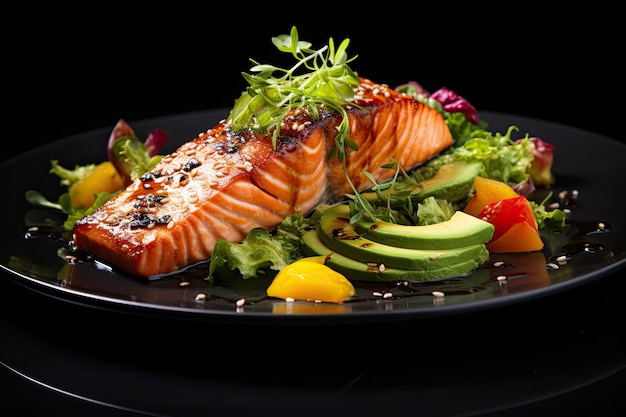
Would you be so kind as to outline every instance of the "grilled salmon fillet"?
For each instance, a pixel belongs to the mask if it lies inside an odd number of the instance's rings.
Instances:
[[[89,215],[76,222],[73,231],[73,240],[76,247],[117,268],[137,276],[150,277],[167,274],[210,258],[215,243],[219,239],[235,242],[243,240],[251,229],[257,227],[272,231],[288,214],[296,213],[307,214],[319,204],[336,202],[352,191],[345,177],[343,167],[336,158],[329,159],[342,117],[338,112],[320,110],[318,119],[313,119],[305,108],[291,109],[281,126],[281,134],[276,147],[272,146],[272,133],[262,134],[247,129],[235,134],[228,121],[222,121],[163,158],[154,169],[132,183],[127,188]],[[362,190],[372,185],[363,172],[370,172],[379,182],[390,178],[395,171],[381,166],[397,160],[406,171],[426,161],[451,145],[453,138],[441,114],[411,97],[401,94],[386,86],[361,78],[361,84],[355,90],[354,106],[347,106],[351,137],[358,145],[358,151],[352,151],[346,160],[348,173],[355,187]]]

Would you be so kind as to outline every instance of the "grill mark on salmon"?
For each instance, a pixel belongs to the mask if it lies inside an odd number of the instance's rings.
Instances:
[[[163,158],[153,170],[135,181],[93,213],[76,222],[72,233],[76,247],[115,267],[134,275],[152,277],[170,273],[210,258],[215,242],[220,239],[236,242],[243,240],[251,228],[258,227],[271,231],[290,213],[307,214],[319,204],[339,201],[352,191],[337,158],[329,159],[341,118],[337,112],[320,110],[320,120],[314,120],[305,109],[293,109],[284,119],[276,149],[272,145],[272,133],[263,134],[249,130],[234,133],[228,121],[222,121]],[[370,172],[379,183],[391,177],[395,170],[381,167],[394,160],[408,170],[426,161],[452,145],[453,139],[444,119],[439,112],[383,85],[361,78],[361,85],[355,89],[355,106],[347,106],[351,137],[360,149],[347,157],[347,170],[355,188],[362,190],[372,185],[363,172]]]

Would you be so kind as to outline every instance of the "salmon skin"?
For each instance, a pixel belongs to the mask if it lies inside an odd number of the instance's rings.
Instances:
[[[242,241],[252,228],[259,227],[271,231],[290,213],[308,214],[319,204],[337,202],[353,191],[346,180],[342,164],[336,158],[328,159],[342,119],[338,112],[320,110],[318,119],[314,119],[304,107],[290,110],[283,120],[280,137],[274,148],[272,144],[272,132],[262,134],[248,129],[235,133],[229,122],[224,120],[163,158],[154,169],[133,182],[129,186],[98,209],[76,222],[73,231],[73,241],[77,248],[112,266],[137,276],[154,277],[170,273],[210,258],[216,241],[222,239],[232,242]],[[358,145],[358,151],[352,151],[346,159],[347,172],[356,188],[360,191],[372,185],[363,172],[370,172],[379,182],[390,178],[396,170],[382,166],[396,160],[406,171],[421,164],[452,145],[453,139],[442,115],[437,111],[384,85],[361,78],[361,85],[355,88],[354,106],[346,106],[350,129],[350,136]]]

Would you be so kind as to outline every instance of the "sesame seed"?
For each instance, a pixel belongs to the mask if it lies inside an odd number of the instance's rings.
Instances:
[[[497,280],[500,281],[506,281],[507,279],[508,278],[504,275],[501,275],[497,277]]]
[[[378,268],[379,272],[384,272],[386,268],[384,264],[380,264],[379,266],[378,264]]]
[[[573,190],[572,192],[572,196],[575,198],[577,198],[579,194],[579,191],[577,190]]]
[[[379,292],[376,292],[376,291],[372,293],[373,296],[378,297],[379,297],[383,296],[383,294]]]
[[[494,262],[493,266],[496,267],[500,267],[504,265],[504,262],[502,261],[496,261],[498,262]]]
[[[390,292],[386,292],[383,294],[383,298],[387,299],[393,297],[393,293]]]
[[[236,301],[236,306],[239,307],[243,306],[244,305],[246,301],[245,298],[241,298]]]
[[[206,294],[204,293],[198,293],[195,298],[196,301],[205,301],[206,299]]]
[[[567,261],[567,257],[566,255],[562,255],[556,258],[556,262],[563,263]]]
[[[434,305],[440,305],[444,304],[444,293],[439,291],[433,291],[433,296],[434,296],[432,300]]]
[[[191,284],[190,283],[189,281],[181,281],[179,284],[180,287],[185,287]]]
[[[295,299],[291,297],[286,297],[285,300],[287,303],[291,303],[295,302]]]
[[[548,262],[546,265],[547,268],[550,269],[556,270],[560,268],[559,267],[558,263],[554,262]]]
[[[603,222],[599,222],[601,223],[598,223],[598,229],[601,230],[605,230],[605,226],[606,227],[604,223]]]
[[[559,193],[559,198],[561,199],[565,199],[568,194],[568,191],[566,190],[564,190]]]

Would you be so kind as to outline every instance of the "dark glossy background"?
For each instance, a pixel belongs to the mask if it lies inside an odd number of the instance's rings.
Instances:
[[[358,3],[345,10],[328,3],[308,4],[306,9],[287,12],[259,5],[252,9],[224,6],[227,10],[207,12],[206,7],[169,7],[133,15],[124,7],[107,3],[87,9],[38,9],[37,18],[25,11],[12,12],[13,30],[4,29],[4,116],[2,160],[47,142],[92,129],[114,125],[120,117],[128,121],[231,105],[245,86],[240,74],[250,68],[249,58],[277,64],[281,58],[269,39],[298,25],[301,37],[320,47],[332,36],[337,43],[349,36],[352,54],[360,55],[352,66],[361,75],[392,86],[415,79],[432,91],[446,85],[481,109],[527,116],[558,122],[626,141],[622,127],[624,82],[617,63],[620,58],[617,15],[605,10],[556,11],[511,5],[500,11],[469,4],[465,10],[432,7],[389,10],[380,5],[370,10]],[[102,358],[88,384],[107,383],[108,359],[148,372],[180,372],[186,368],[193,379],[222,374],[228,384],[236,377],[266,385],[282,376],[310,374],[310,383],[297,385],[302,390],[342,383],[365,367],[376,370],[368,380],[383,405],[387,389],[398,391],[419,378],[468,382],[474,373],[493,372],[504,356],[524,374],[551,375],[564,381],[571,377],[566,364],[582,362],[593,365],[624,357],[624,271],[587,287],[497,312],[435,322],[424,328],[407,323],[391,326],[364,324],[355,328],[199,328],[193,324],[161,322],[108,314],[44,297],[2,281],[2,316],[7,328],[0,340],[35,357],[39,350],[75,352],[80,359]],[[625,407],[617,389],[626,385],[624,370],[573,391],[492,415],[562,414],[615,415]],[[131,415],[69,397],[35,385],[0,367],[4,387],[0,395],[0,410],[71,415]],[[389,406],[389,415],[439,415],[435,410],[414,410],[406,400]],[[372,415],[373,409],[343,409],[340,394],[335,401],[343,415]],[[477,385],[473,395],[483,398],[493,392],[494,386]],[[247,401],[232,392],[232,403]],[[442,393],[442,401],[456,401]],[[58,372],[51,362],[49,372]],[[286,412],[278,402],[275,409]]]
[[[105,6],[78,18],[60,17],[58,9],[48,17],[43,10],[39,18],[28,15],[19,30],[7,33],[4,59],[3,122],[4,145],[9,141],[13,151],[25,150],[40,143],[98,127],[113,125],[120,117],[129,120],[216,107],[230,107],[246,85],[240,73],[250,70],[250,57],[265,63],[292,65],[293,60],[273,47],[270,37],[289,32],[295,23],[302,38],[321,48],[332,36],[337,44],[349,37],[351,54],[359,56],[352,66],[360,75],[393,86],[416,79],[432,92],[444,85],[467,98],[479,109],[536,117],[571,125],[624,140],[620,118],[625,83],[621,74],[617,17],[607,11],[590,8],[565,15],[560,11],[549,12],[542,8],[520,6],[496,12],[472,4],[460,10],[450,7],[417,7],[365,10],[360,4],[347,8],[326,4],[289,12],[268,7],[243,8],[208,14],[203,7],[170,8],[133,15],[128,9]],[[27,32],[33,40],[25,44],[14,40]]]

